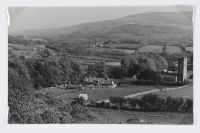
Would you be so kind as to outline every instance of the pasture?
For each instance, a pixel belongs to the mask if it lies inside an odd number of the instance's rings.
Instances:
[[[32,47],[30,47],[26,44],[10,44],[9,42],[8,47],[10,50],[11,48],[11,52],[15,55],[20,56],[21,55],[32,56],[37,55],[37,51],[34,51]]]
[[[163,47],[164,46],[152,45],[146,45],[142,47],[139,49],[140,54],[141,53],[151,52],[162,53]]]
[[[109,124],[168,124],[192,124],[193,122],[193,114],[192,112],[184,113],[179,113],[161,112],[143,112],[131,111],[115,110],[111,109],[93,108],[89,108],[91,114],[94,114],[97,120],[96,119],[96,123]]]
[[[183,89],[172,90],[164,91],[154,92],[157,94],[164,96],[179,97],[188,98],[193,99],[193,87],[191,84],[190,86],[182,88]]]
[[[89,112],[92,116],[95,116],[95,121],[92,123],[105,124],[123,124],[121,123],[128,124],[192,124],[193,122],[193,112],[191,111],[185,113],[157,112],[149,112],[133,111],[117,110],[113,109],[97,108],[87,107]],[[62,100],[62,102],[70,104],[75,99],[73,98],[78,98],[79,94],[88,94],[89,101],[95,101],[99,100],[106,99],[112,96],[125,96],[131,94],[157,89],[153,86],[142,86],[128,85],[126,86],[114,88],[101,88],[93,90],[91,89],[65,89],[61,87],[54,87],[46,88],[36,91],[36,93],[41,93],[43,94],[52,93],[55,98]],[[158,94],[165,96],[174,96],[172,97],[189,96],[191,99],[193,96],[193,86],[189,86],[181,89],[176,90],[172,90],[161,92],[155,92]],[[168,88],[170,87],[165,87]]]
[[[38,91],[35,93],[40,93],[45,94],[50,92],[51,93],[57,98],[62,100],[64,102],[68,102],[72,100],[74,99],[72,98],[78,98],[79,94],[88,94],[88,101],[98,101],[108,99],[109,97],[116,96],[126,96],[132,94],[141,93],[139,92],[149,91],[157,89],[155,86],[130,85],[125,85],[127,86],[113,88],[109,87],[105,87],[93,89],[65,89],[61,87],[55,87],[45,88]],[[162,88],[166,88],[165,87],[162,87]],[[167,88],[169,88],[170,87],[166,87]]]
[[[140,47],[139,52],[142,53],[151,52],[162,53],[163,51],[163,47],[165,46],[161,45],[147,45]],[[166,52],[170,54],[177,53],[182,53],[182,49],[181,51],[180,47],[176,46],[166,46]]]
[[[101,52],[113,50],[124,52],[128,54],[131,54],[135,52],[135,50],[133,49],[137,48],[138,50],[138,52],[142,53],[151,52],[162,53],[163,51],[163,49],[164,45],[159,45],[143,44],[110,44],[109,47],[111,48],[97,47],[91,49],[98,52]],[[177,53],[181,53],[183,52],[179,46],[167,46],[166,44],[166,52],[170,54]],[[187,52],[188,51],[192,51],[191,52],[193,51],[193,47],[186,47]],[[128,48],[126,49],[119,49],[121,48]],[[129,48],[131,49],[128,49]]]
[[[145,44],[128,44],[124,43],[126,44],[110,44],[109,46],[112,48],[120,47],[124,47],[135,48],[143,46]]]

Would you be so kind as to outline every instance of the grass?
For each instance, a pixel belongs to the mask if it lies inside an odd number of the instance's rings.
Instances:
[[[81,90],[79,89],[67,89],[67,90],[56,87],[52,87],[44,89],[37,91],[37,93],[41,93],[44,94],[48,92],[52,92],[55,96],[64,101],[69,101],[69,99],[74,98],[78,98],[79,94],[83,93],[84,94],[88,94],[88,100],[91,101],[97,101],[107,99],[110,97],[115,96],[124,96],[141,92],[157,89],[155,86],[146,86],[132,85],[128,85],[126,86],[114,88],[109,87],[94,89],[96,90],[88,89]],[[165,96],[182,97],[180,96],[191,98],[193,97],[193,86],[189,86],[181,89],[176,90],[172,90],[161,92],[156,92],[156,94],[161,94],[159,95]],[[164,88],[168,88],[170,87],[166,87]]]
[[[79,94],[84,93],[84,94],[88,94],[88,100],[91,101],[97,101],[107,99],[110,97],[115,96],[124,96],[128,95],[145,91],[147,91],[151,90],[156,89],[155,86],[140,86],[132,85],[128,85],[126,86],[114,88],[109,87],[94,89],[96,90],[88,89],[83,90],[75,89],[72,90],[68,89],[68,90],[57,88],[59,87],[52,87],[48,89],[48,88],[37,91],[37,93],[42,93],[44,94],[48,92],[51,92],[60,99],[67,102],[72,101],[69,99],[74,98],[78,98]]]
[[[119,47],[123,47],[136,48],[142,46],[144,44],[110,44],[109,46],[112,48]]]
[[[10,44],[9,42],[8,47],[12,47],[14,49],[11,50],[13,54],[18,56],[23,55],[29,55],[34,56],[32,55],[37,55],[37,51],[34,51],[31,47],[27,47],[29,46],[25,44]]]
[[[127,124],[192,124],[193,122],[193,112],[181,113],[159,112],[148,112],[128,111],[116,110],[112,109],[94,108],[88,107],[89,113],[90,114],[95,117],[95,121],[91,123],[108,124],[118,124],[122,123]],[[80,93],[87,93],[89,98],[89,101],[94,100],[100,100],[109,98],[111,96],[123,96],[131,94],[149,90],[156,89],[154,86],[144,86],[126,85],[128,86],[113,88],[102,88],[94,90],[90,90],[70,89],[66,90],[58,87],[52,87],[44,89],[39,90],[35,93],[40,93],[44,94],[48,92],[53,92],[54,96],[61,100],[65,103],[71,103],[74,99],[72,98],[77,98]],[[164,92],[157,92],[158,94],[179,97],[179,96],[188,95],[192,97],[193,87],[194,86],[190,86],[179,90],[172,90]],[[146,122],[144,123],[140,123],[140,118]]]
[[[142,47],[139,49],[139,52],[143,53],[146,52],[153,52],[162,53],[163,46],[151,45],[146,45]]]
[[[192,124],[193,122],[193,114],[192,112],[188,113],[178,113],[160,112],[145,112],[129,111],[115,110],[111,109],[93,108],[89,108],[91,114],[92,114],[97,118],[96,123],[109,124],[121,124],[119,123],[128,124]],[[144,123],[140,122],[140,118],[141,119],[145,122]]]
[[[193,86],[191,85],[189,86],[181,89],[173,90],[165,91],[161,92],[161,91],[155,93],[158,94],[159,94],[163,96],[167,96],[178,97],[188,98],[193,99]]]
[[[159,45],[144,45],[146,46],[142,46],[139,50],[139,52],[143,53],[148,52],[153,52],[162,53],[163,51],[163,47],[165,46]],[[166,50],[169,54],[178,53],[182,53],[182,49],[181,51],[180,47],[176,46],[166,46]]]

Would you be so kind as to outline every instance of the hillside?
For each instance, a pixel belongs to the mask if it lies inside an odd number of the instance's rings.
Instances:
[[[138,14],[124,17],[119,19],[87,23],[81,24],[68,27],[63,27],[51,29],[41,30],[26,30],[18,32],[17,34],[40,36],[51,38],[54,38],[68,40],[104,40],[121,41],[125,40],[138,41],[142,43],[149,43],[160,44],[158,43],[177,45],[177,44],[186,45],[192,45],[193,40],[192,37],[193,28],[192,21],[192,12],[177,13],[173,12],[159,12],[152,12],[150,13]]]

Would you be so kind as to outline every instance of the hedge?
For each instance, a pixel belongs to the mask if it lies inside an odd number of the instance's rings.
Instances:
[[[193,109],[193,100],[191,99],[184,99],[181,97],[176,98],[168,96],[169,97],[160,97],[159,95],[155,94],[147,94],[140,98],[128,98],[128,99],[121,97],[111,97],[109,98],[110,102],[103,102],[97,103],[93,101],[88,106],[92,107],[103,108],[119,109],[124,110],[140,111],[149,112],[181,112],[183,113]]]

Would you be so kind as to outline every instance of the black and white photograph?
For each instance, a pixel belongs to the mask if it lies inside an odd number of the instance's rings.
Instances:
[[[194,125],[193,100],[193,29],[194,15],[193,6],[180,5],[162,6],[154,6],[147,6],[89,7],[8,7],[8,87],[8,112],[7,120],[9,125],[16,124],[127,124],[131,125],[139,124],[162,125]]]

